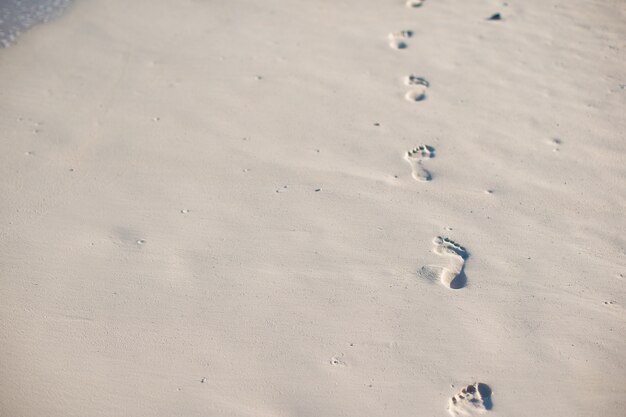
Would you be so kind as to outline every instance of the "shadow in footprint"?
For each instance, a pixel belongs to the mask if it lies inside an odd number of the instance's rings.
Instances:
[[[467,277],[464,270],[464,266],[463,268],[459,274],[450,282],[450,288],[453,289],[461,289],[465,287],[467,283]]]
[[[421,7],[423,5],[424,1],[425,0],[407,0],[406,3],[406,7],[413,8]]]
[[[409,91],[405,94],[405,99],[411,102],[417,102],[424,101],[426,98],[426,87],[421,87],[423,88],[417,88],[413,90]]]
[[[466,248],[459,246],[460,250],[455,250],[458,256],[459,256],[463,259],[463,263],[460,270],[458,274],[450,283],[450,289],[460,289],[465,287],[467,283],[467,277],[465,273],[465,264],[470,255]]]
[[[410,86],[413,85],[421,85],[425,87],[430,87],[430,82],[423,77],[418,76],[414,74],[410,74],[404,80],[405,84]]]
[[[491,398],[492,391],[490,387],[487,385],[483,383],[478,383],[477,388],[481,398],[482,398],[483,404],[486,410],[490,410],[493,408],[493,404]]]

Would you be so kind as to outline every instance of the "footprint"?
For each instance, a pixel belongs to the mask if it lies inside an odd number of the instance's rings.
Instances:
[[[405,94],[406,101],[407,100],[411,102],[417,102],[422,101],[426,99],[426,90],[427,88],[423,86],[420,87],[409,91]]]
[[[472,416],[483,413],[492,408],[491,396],[492,390],[486,384],[480,383],[475,383],[465,387],[457,394],[451,397],[448,408],[449,413],[453,416]]]
[[[406,7],[413,8],[421,7],[423,4],[425,0],[407,0],[406,3]]]
[[[560,150],[559,145],[563,144],[562,143],[562,140],[558,138],[553,138],[547,142],[549,145],[553,146],[553,152],[557,152]]]
[[[426,91],[430,85],[428,81],[424,78],[413,74],[405,77],[405,84],[414,88],[405,94],[405,98],[409,101],[414,102],[422,101],[426,99]]]
[[[405,160],[411,165],[412,169],[412,177],[416,180],[422,182],[430,181],[432,177],[429,171],[424,168],[422,164],[423,160],[425,159],[433,158],[435,155],[435,149],[427,145],[421,145],[409,151],[405,154]]]
[[[391,38],[406,39],[411,38],[413,35],[413,31],[409,30],[402,30],[397,32],[393,32],[388,35],[391,40]]]
[[[397,39],[393,38],[395,39],[390,39],[389,44],[389,46],[393,49],[404,49],[408,46],[406,42],[400,39]]]
[[[426,87],[430,87],[430,83],[423,77],[418,76],[413,74],[411,74],[406,77],[405,78],[405,84],[410,86],[415,85],[421,85]]]
[[[467,280],[464,271],[465,262],[469,256],[465,248],[453,241],[444,237],[438,236],[432,240],[435,246],[433,251],[438,255],[449,259],[448,265],[444,267],[438,266],[425,266],[419,271],[419,275],[432,281],[439,279],[442,284],[448,288],[453,289],[459,289],[465,286]]]
[[[413,31],[402,30],[404,31],[394,32],[388,35],[389,42],[389,46],[394,49],[403,49],[407,48],[408,44],[407,44],[406,40],[413,36]]]

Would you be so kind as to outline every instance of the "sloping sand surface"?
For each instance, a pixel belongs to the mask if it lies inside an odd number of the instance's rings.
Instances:
[[[626,146],[625,3],[608,0],[457,1],[427,0],[419,7],[406,7],[403,0],[234,1],[76,0],[64,15],[21,36],[13,46],[0,50],[0,319],[0,415],[15,417],[184,416],[325,417],[478,415],[532,417],[622,416],[626,407],[626,255]],[[485,383],[491,396],[471,392]]]

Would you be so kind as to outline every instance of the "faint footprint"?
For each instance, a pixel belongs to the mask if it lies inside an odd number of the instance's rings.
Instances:
[[[406,3],[406,7],[414,8],[422,6],[425,0],[407,0]]]
[[[395,32],[388,35],[389,42],[389,46],[394,49],[404,49],[408,47],[406,40],[413,36],[413,32],[404,30],[403,31]]]
[[[435,149],[427,145],[421,145],[409,151],[405,154],[405,160],[411,165],[412,169],[412,177],[416,180],[421,182],[430,181],[432,177],[429,171],[424,168],[422,164],[423,160],[426,159],[433,158],[435,155]]]
[[[547,142],[549,145],[553,146],[553,152],[557,152],[560,150],[559,145],[563,144],[562,143],[562,140],[558,138],[553,138]]]
[[[434,280],[439,279],[442,284],[448,288],[453,289],[459,289],[465,286],[467,280],[464,271],[465,262],[469,256],[465,248],[453,241],[444,237],[438,236],[432,240],[435,246],[433,251],[438,255],[449,259],[448,265],[444,267],[436,266],[425,266],[419,271],[419,275],[430,280]]]
[[[492,391],[488,385],[481,383],[475,383],[465,387],[457,394],[450,398],[448,410],[452,416],[473,416],[484,412],[492,408],[491,395]]]
[[[122,227],[116,227],[112,230],[112,234],[111,236],[113,243],[119,246],[125,246],[133,244],[138,246],[142,246],[146,244],[147,240],[141,237],[141,233],[137,231],[128,228]]]

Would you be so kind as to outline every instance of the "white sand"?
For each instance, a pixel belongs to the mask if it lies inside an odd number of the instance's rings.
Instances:
[[[617,0],[460,1],[428,0],[419,8],[406,8],[403,0],[247,1],[82,0],[75,3],[61,18],[25,33],[13,47],[0,50],[0,172],[1,176],[0,283],[0,416],[288,416],[292,417],[447,416],[450,398],[475,381],[492,389],[490,416],[623,416],[626,408],[625,221],[626,193],[625,6]],[[416,182],[404,153],[420,145],[432,146],[437,156],[418,162],[433,178]],[[465,260],[451,248],[435,254],[434,237],[446,236],[466,248]],[[388,34],[413,30],[403,50],[391,48]],[[438,279],[462,268],[460,289],[448,289]],[[404,95],[414,88],[424,90],[422,101],[408,102]],[[429,86],[404,84],[410,74],[427,79]],[[501,21],[485,20],[498,11]],[[472,415],[485,410],[463,407]]]

